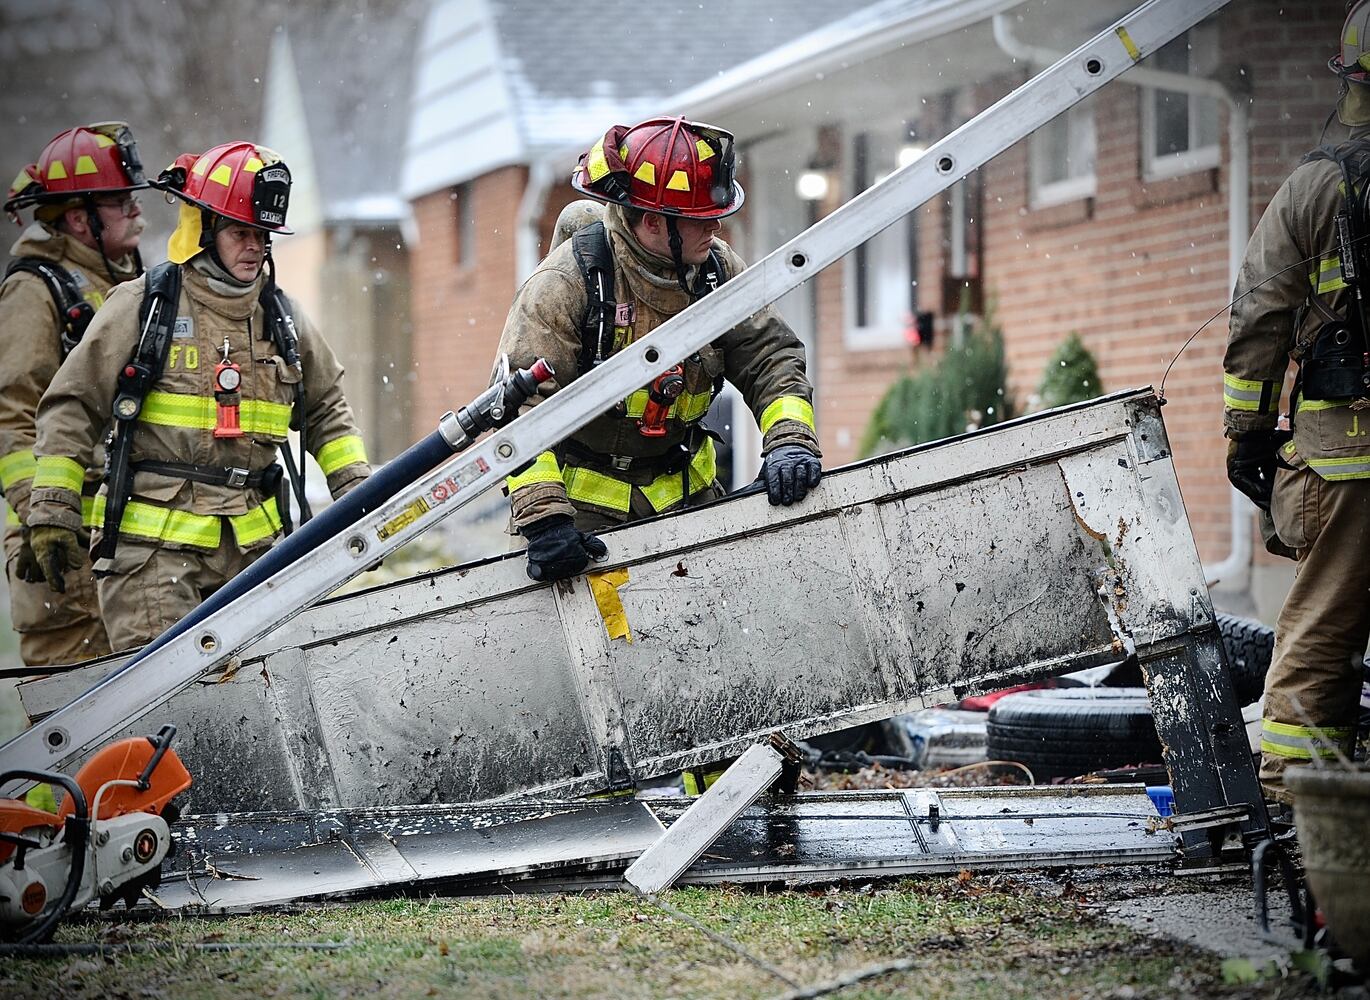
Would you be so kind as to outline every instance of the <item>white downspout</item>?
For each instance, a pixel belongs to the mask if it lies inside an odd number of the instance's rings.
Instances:
[[[534,161],[530,166],[527,183],[517,209],[515,230],[516,248],[516,287],[529,277],[540,261],[539,244],[539,225],[546,199],[554,174],[550,161],[544,158]]]
[[[1215,80],[1137,66],[1118,79],[1122,82],[1214,98],[1224,101],[1228,109],[1229,157],[1228,228],[1229,288],[1235,289],[1250,231],[1250,159],[1248,98],[1235,94]],[[1206,581],[1210,587],[1221,582],[1227,590],[1244,590],[1249,587],[1252,552],[1251,533],[1252,504],[1233,487],[1230,491],[1229,517],[1231,542],[1229,554],[1219,562],[1204,567]],[[1005,54],[1027,63],[1048,66],[1058,61],[1062,55],[1022,42],[1013,35],[1009,16],[997,13],[992,20],[995,41]]]

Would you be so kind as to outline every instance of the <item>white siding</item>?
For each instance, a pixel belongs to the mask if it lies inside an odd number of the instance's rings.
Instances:
[[[500,66],[500,55],[487,0],[445,0],[435,5],[429,15],[421,44],[401,186],[402,197],[410,199],[465,181],[500,166],[525,160],[525,151],[509,89]]]

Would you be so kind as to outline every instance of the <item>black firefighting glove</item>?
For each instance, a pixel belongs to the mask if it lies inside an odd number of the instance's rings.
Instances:
[[[809,449],[800,444],[779,445],[765,456],[761,473],[766,485],[770,504],[788,506],[804,499],[809,490],[817,486],[821,478],[822,470],[820,458]]]
[[[75,531],[59,526],[43,525],[31,528],[29,541],[38,566],[51,589],[59,593],[65,593],[64,573],[81,565],[83,561],[81,546]]]
[[[527,573],[532,580],[548,582],[565,579],[583,572],[591,560],[603,560],[609,552],[604,542],[594,535],[577,529],[570,515],[561,514],[544,518],[522,528],[521,533],[528,539],[527,556],[528,560]]]
[[[1290,467],[1281,460],[1279,449],[1293,437],[1289,431],[1269,430],[1255,430],[1243,433],[1229,441],[1226,464],[1228,479],[1235,488],[1249,498],[1262,510],[1269,512],[1276,467]]]
[[[16,560],[16,575],[24,582],[32,584],[43,582],[45,578],[34,553],[30,541],[30,529],[24,525],[21,529],[21,547]]]

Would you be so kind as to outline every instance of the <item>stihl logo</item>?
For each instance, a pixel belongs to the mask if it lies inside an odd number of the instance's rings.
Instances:
[[[24,912],[30,915],[36,915],[41,912],[45,905],[47,897],[47,892],[43,883],[35,881],[29,884],[23,891],[21,898],[21,905]]]

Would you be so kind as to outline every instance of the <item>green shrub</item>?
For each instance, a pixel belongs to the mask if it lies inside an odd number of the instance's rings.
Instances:
[[[1007,390],[1007,372],[1002,335],[989,314],[933,362],[896,380],[876,407],[861,441],[861,454],[871,455],[951,436],[1004,421],[1013,415],[1013,402]]]
[[[1038,392],[1041,407],[1049,408],[1095,398],[1103,391],[1095,359],[1083,343],[1077,332],[1073,332],[1058,347],[1046,364]]]

